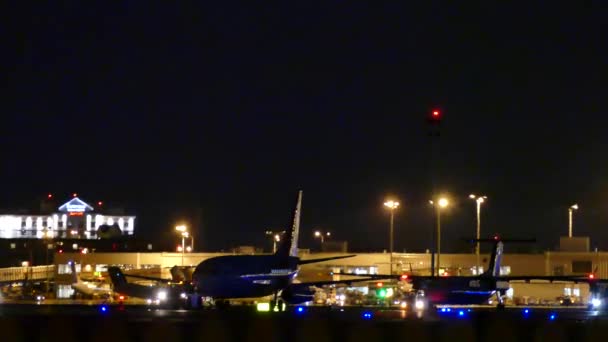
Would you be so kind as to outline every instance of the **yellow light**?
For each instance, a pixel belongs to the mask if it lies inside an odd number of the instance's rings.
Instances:
[[[270,310],[270,303],[266,302],[260,302],[262,303],[257,303],[257,311],[264,312],[269,312]]]
[[[317,237],[318,237],[322,234],[318,231],[315,231],[314,235]]]
[[[400,204],[399,202],[391,200],[384,202],[384,206],[392,210],[398,208]]]
[[[571,208],[576,210],[580,208],[579,207],[578,204],[575,204],[571,206]]]
[[[274,236],[275,241],[278,242],[280,241],[280,236],[281,235],[277,234]]]
[[[174,228],[178,231],[185,232],[187,229],[188,228],[184,225],[179,225]]]
[[[444,208],[448,206],[449,205],[449,201],[445,198],[440,198],[438,202],[438,203],[441,208]]]

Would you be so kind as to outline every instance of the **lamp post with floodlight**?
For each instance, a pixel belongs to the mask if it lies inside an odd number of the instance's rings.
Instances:
[[[392,259],[393,255],[394,225],[394,211],[400,206],[399,202],[391,200],[389,200],[384,203],[384,206],[388,208],[390,211],[390,225],[389,242],[389,246],[390,259],[389,261],[390,265],[389,267],[390,273],[392,276],[392,268],[393,264]]]
[[[579,208],[578,204],[573,204],[573,205],[569,207],[568,211],[569,217],[569,238],[572,238],[573,236],[573,212],[574,210],[578,210]]]
[[[175,227],[175,230],[181,232],[182,240],[181,246],[182,258],[181,264],[184,266],[184,262],[185,244],[185,238],[188,237],[189,233],[187,231],[187,227],[184,225],[179,225]]]
[[[476,255],[476,269],[475,274],[479,274],[480,258],[480,241],[479,243],[480,235],[480,231],[481,209],[481,204],[487,200],[487,196],[478,196],[471,194],[468,198],[475,200],[476,204],[477,221],[476,240],[477,238],[475,251]]]
[[[442,197],[437,200],[436,204],[433,200],[429,201],[430,204],[435,206],[436,210],[436,223],[437,233],[436,250],[437,258],[436,256],[437,271],[437,275],[439,275],[440,262],[441,232],[441,210],[449,205],[449,202],[447,198]]]

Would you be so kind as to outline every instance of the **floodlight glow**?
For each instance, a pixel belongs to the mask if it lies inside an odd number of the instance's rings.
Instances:
[[[419,310],[425,309],[424,308],[424,301],[420,300],[416,300],[415,303],[415,308]]]
[[[162,290],[157,293],[157,299],[163,301],[167,299],[167,292],[163,290]]]
[[[600,307],[602,304],[602,300],[598,298],[593,298],[591,302],[593,307],[596,308]]]
[[[261,302],[263,303],[257,303],[257,311],[264,312],[269,312],[270,310],[270,303],[266,302]]]

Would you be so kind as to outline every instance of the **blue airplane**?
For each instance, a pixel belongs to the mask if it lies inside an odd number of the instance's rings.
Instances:
[[[593,273],[586,276],[537,276],[533,275],[525,276],[504,276],[500,274],[501,261],[505,242],[532,242],[536,240],[508,239],[502,239],[495,235],[495,238],[470,240],[473,242],[488,242],[494,244],[487,269],[483,274],[471,276],[426,276],[406,274],[400,275],[376,275],[370,276],[377,280],[384,279],[392,279],[404,281],[412,284],[412,292],[416,295],[411,299],[414,307],[420,309],[431,306],[440,305],[461,305],[484,304],[495,295],[498,309],[505,308],[504,297],[510,286],[510,281],[524,281],[528,282],[532,280],[563,281],[589,284],[591,292],[590,307],[595,310],[603,305],[604,297],[608,294],[605,290],[608,279],[597,279]],[[338,273],[342,275],[356,275],[348,273]]]
[[[298,304],[312,300],[315,292],[313,287],[334,284],[346,284],[374,279],[375,278],[362,278],[350,280],[334,281],[325,281],[298,283],[294,282],[300,265],[338,259],[353,257],[354,255],[303,260],[298,257],[298,240],[303,191],[299,191],[292,221],[291,229],[286,231],[282,243],[273,255],[240,255],[215,257],[202,261],[194,270],[191,283],[184,287],[186,295],[190,298],[189,302],[200,304],[202,297],[211,297],[216,305],[225,305],[228,299],[253,298],[272,296],[271,306],[274,311],[275,307],[283,308],[283,303]],[[118,268],[112,267],[107,269],[112,279],[124,277]],[[169,280],[146,277],[144,278],[165,281]]]

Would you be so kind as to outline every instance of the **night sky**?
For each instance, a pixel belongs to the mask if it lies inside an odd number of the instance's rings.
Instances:
[[[608,171],[606,119],[608,36],[604,9],[572,3],[567,7],[527,6],[468,7],[451,5],[412,6],[409,2],[366,3],[342,1],[303,2],[266,6],[253,2],[205,2],[196,6],[125,1],[97,3],[75,1],[60,5],[55,3],[2,5],[3,36],[8,38],[2,53],[5,85],[2,89],[0,141],[0,208],[32,207],[49,192],[66,201],[74,191],[86,202],[104,201],[108,207],[121,206],[138,215],[137,234],[153,241],[176,238],[172,225],[182,219],[194,226],[198,246],[210,251],[267,242],[263,231],[287,226],[299,188],[304,190],[301,247],[319,248],[311,233],[317,227],[331,231],[336,240],[347,240],[354,252],[388,249],[389,216],[382,204],[387,195],[394,195],[402,204],[395,217],[395,250],[422,251],[431,246],[434,217],[430,204],[433,165],[426,117],[432,108],[442,108],[440,189],[450,195],[453,205],[442,217],[443,251],[469,251],[458,239],[475,234],[475,203],[466,197],[472,192],[490,197],[482,210],[482,232],[510,237],[537,237],[539,249],[553,248],[567,231],[567,207],[576,202],[582,207],[575,215],[574,235],[590,235],[592,248],[608,249]]]

